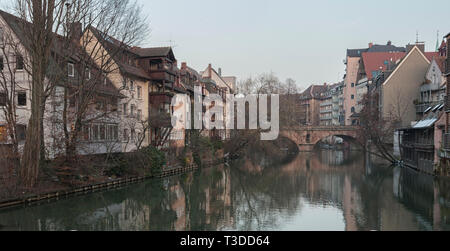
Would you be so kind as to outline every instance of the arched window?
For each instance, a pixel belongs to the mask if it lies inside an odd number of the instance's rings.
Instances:
[[[355,107],[352,107],[351,110],[352,113],[355,113]]]

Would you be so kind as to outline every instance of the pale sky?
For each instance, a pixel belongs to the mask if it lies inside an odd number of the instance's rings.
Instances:
[[[149,41],[150,45],[157,46],[175,44],[174,52],[179,62],[185,61],[198,70],[203,70],[211,62],[215,68],[221,67],[224,75],[235,75],[240,79],[266,72],[274,72],[282,81],[291,76],[303,88],[313,83],[318,84],[336,82],[342,78],[345,70],[344,61],[347,48],[366,48],[369,42],[384,44],[390,39],[394,45],[403,46],[416,41],[416,33],[419,32],[419,40],[426,42],[427,50],[435,50],[438,29],[440,33],[440,39],[450,31],[450,1],[446,0],[417,1],[413,0],[378,0],[374,1],[348,0],[317,0],[311,1],[295,0],[139,0],[148,14],[152,31]]]
[[[440,41],[450,30],[450,0],[419,1],[415,0],[307,0],[145,0],[137,0],[144,8],[144,13],[148,15],[151,29],[146,45],[155,46],[174,46],[174,51],[179,63],[186,61],[191,66],[200,71],[204,70],[210,62],[215,69],[221,67],[224,75],[233,75],[242,79],[262,73],[274,72],[281,80],[292,77],[303,89],[312,84],[334,83],[342,79],[345,69],[343,62],[347,48],[366,48],[371,41],[377,44],[386,44],[389,39],[397,46],[403,46],[416,41],[416,33],[419,32],[419,40],[426,42],[427,51],[435,51],[438,29]],[[13,0],[0,0],[4,4]]]

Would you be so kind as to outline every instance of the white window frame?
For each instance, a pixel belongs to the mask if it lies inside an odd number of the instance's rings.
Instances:
[[[89,67],[86,67],[85,70],[85,75],[87,75],[86,78],[88,80],[92,79],[91,78],[91,71]]]
[[[68,77],[75,77],[75,67],[73,63],[68,63]]]

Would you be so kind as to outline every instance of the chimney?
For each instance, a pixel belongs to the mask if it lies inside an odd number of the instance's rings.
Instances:
[[[211,78],[212,76],[212,64],[209,64],[208,69],[208,77]]]
[[[181,67],[181,69],[186,69],[187,67],[187,63],[186,62],[182,62]]]
[[[221,78],[222,76],[222,69],[220,68],[218,68],[218,73]]]
[[[82,26],[81,22],[74,22],[69,25],[69,35],[73,42],[80,43],[81,35],[82,37]]]
[[[387,43],[388,46],[392,45],[392,42],[389,40]]]
[[[371,41],[369,44],[369,48],[372,48],[373,47],[373,43]]]
[[[407,55],[415,46],[419,47],[417,48],[424,53],[425,53],[425,45],[422,41],[422,43],[417,42],[419,43],[411,44],[406,45],[406,49]]]

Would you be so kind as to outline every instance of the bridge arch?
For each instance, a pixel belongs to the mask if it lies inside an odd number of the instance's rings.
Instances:
[[[352,141],[357,142],[358,134],[358,128],[353,126],[346,127],[342,126],[330,127],[304,127],[292,128],[286,129],[281,131],[281,135],[291,140],[296,143],[300,151],[312,151],[317,144],[323,140],[329,137],[333,136],[340,137],[345,139],[349,139]]]

